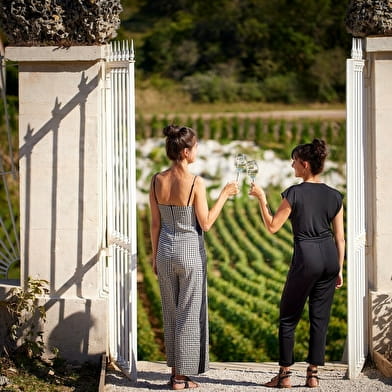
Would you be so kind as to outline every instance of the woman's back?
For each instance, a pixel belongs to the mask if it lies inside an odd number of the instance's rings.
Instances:
[[[194,196],[193,191],[196,176],[192,175],[189,173],[178,173],[170,169],[156,175],[154,179],[154,189],[156,200],[159,205],[188,206],[192,205]]]
[[[155,176],[154,181],[154,188],[155,196],[161,216],[161,223],[162,227],[161,234],[161,240],[164,236],[172,237],[185,236],[193,233],[202,234],[199,227],[191,200],[193,200],[193,192],[196,176],[188,175],[178,175],[170,169]]]

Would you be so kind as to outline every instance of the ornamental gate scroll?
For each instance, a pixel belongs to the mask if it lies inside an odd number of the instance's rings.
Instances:
[[[105,106],[103,123],[105,131],[106,149],[103,154],[106,159],[106,171],[105,175],[107,194],[106,207],[108,263],[108,269],[107,286],[109,298],[109,355],[130,379],[136,379],[137,343],[137,290],[136,267],[137,248],[136,223],[135,113],[134,68],[134,58],[133,43],[124,41],[111,43],[106,60],[104,97],[102,101]]]
[[[18,187],[19,175],[16,163],[16,155],[13,149],[13,138],[11,127],[6,94],[5,59],[1,54],[0,75],[0,86],[2,105],[2,109],[0,115],[4,122],[5,134],[1,135],[2,146],[0,153],[0,202],[2,205],[0,211],[0,282],[9,285],[19,285],[21,279],[14,277],[14,279],[10,279],[9,273],[12,268],[16,266],[17,271],[20,267],[20,249],[18,215],[17,207],[18,195],[16,190]]]

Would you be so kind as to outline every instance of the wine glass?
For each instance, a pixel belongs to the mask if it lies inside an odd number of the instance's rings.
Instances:
[[[247,163],[247,159],[245,154],[237,154],[235,157],[235,165],[237,173],[236,182],[238,182],[239,176],[240,173],[246,171]]]
[[[254,183],[255,178],[258,172],[258,166],[256,161],[254,160],[250,160],[252,161],[248,161],[246,165],[246,169],[247,173],[251,179],[251,182]]]

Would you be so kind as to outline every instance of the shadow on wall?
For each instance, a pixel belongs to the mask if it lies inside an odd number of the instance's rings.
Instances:
[[[2,303],[0,307],[0,318],[1,322],[0,323],[0,355],[3,355],[4,348],[8,348],[8,345],[12,343],[9,338],[9,327],[11,319],[10,320],[10,315],[6,308],[5,304]],[[12,287],[6,286],[0,286],[0,300],[1,302],[6,300]]]
[[[94,360],[94,355],[89,354],[91,328],[96,324],[91,310],[96,308],[90,299],[86,299],[86,295],[83,291],[83,280],[88,272],[95,267],[99,259],[99,254],[90,255],[90,259],[86,262],[86,241],[84,237],[86,230],[84,223],[86,200],[85,170],[87,162],[86,152],[88,148],[86,138],[86,106],[88,95],[97,88],[100,78],[99,73],[89,81],[85,74],[85,64],[74,66],[73,72],[78,72],[81,76],[77,93],[64,104],[56,97],[51,113],[51,117],[39,130],[34,130],[29,123],[24,133],[24,143],[20,143],[19,157],[24,166],[25,172],[23,188],[25,196],[23,223],[24,228],[23,239],[24,280],[36,274],[29,264],[29,259],[31,255],[31,241],[30,234],[37,222],[32,222],[32,207],[38,203],[36,199],[33,204],[31,197],[32,173],[34,150],[46,138],[51,137],[51,160],[50,164],[51,174],[50,189],[46,190],[50,196],[50,203],[47,207],[50,224],[49,234],[50,246],[47,258],[50,269],[48,278],[50,286],[50,297],[44,304],[46,311],[52,310],[52,323],[47,342],[47,348],[55,347],[59,349],[61,357]],[[70,157],[77,159],[77,167],[73,177],[77,179],[77,189],[74,195],[68,194],[71,199],[76,201],[73,210],[77,210],[75,240],[75,249],[69,249],[75,256],[67,261],[67,271],[74,271],[60,286],[56,281],[62,271],[59,267],[60,259],[57,254],[61,248],[61,235],[59,238],[58,210],[63,196],[59,191],[59,179],[63,169],[59,160],[59,145],[60,133],[66,131],[60,128],[61,122],[69,115],[74,115],[74,111],[78,111],[79,123],[77,130],[73,130],[78,140],[79,149]],[[62,297],[70,290],[70,297],[77,298],[72,305],[72,299],[67,298],[67,304]],[[34,72],[41,71],[38,66]]]
[[[61,121],[75,109],[80,108],[79,158],[79,173],[75,173],[79,179],[78,206],[78,234],[77,271],[82,267],[81,262],[83,244],[82,240],[83,230],[83,213],[84,189],[85,145],[86,116],[85,107],[88,95],[98,86],[99,79],[98,75],[89,82],[87,82],[87,78],[81,68],[81,79],[78,86],[79,92],[64,105],[56,99],[52,112],[52,118],[45,123],[39,130],[35,131],[29,125],[25,135],[25,143],[20,147],[19,154],[19,160],[25,160],[25,184],[24,186],[26,198],[25,204],[24,231],[24,251],[23,260],[29,260],[30,244],[29,238],[30,230],[31,201],[29,197],[31,194],[31,162],[33,150],[48,134],[52,134],[52,189],[47,191],[51,193],[51,209],[50,207],[51,219],[50,274],[49,280],[51,287],[51,295],[56,294],[55,284],[56,270],[56,240],[58,197],[58,168],[59,130]],[[25,262],[24,269],[24,281],[31,273],[28,262]],[[82,275],[77,280],[77,285],[78,295],[82,297],[81,288]]]
[[[81,356],[94,362],[98,362],[100,358],[100,354],[97,354],[95,359],[89,353],[89,348],[90,330],[96,323],[95,319],[91,314],[91,301],[87,300],[85,305],[86,307],[86,312],[76,312],[60,320],[58,324],[51,332],[47,341],[49,348],[58,347],[59,343],[61,346],[60,356],[66,358],[80,358]],[[59,300],[60,304],[60,309],[64,310],[64,300]],[[59,312],[63,315],[63,310]]]
[[[374,346],[374,350],[382,354],[386,354],[386,351],[392,352],[392,296],[387,294],[379,294],[373,301],[373,330],[378,332],[373,336]]]

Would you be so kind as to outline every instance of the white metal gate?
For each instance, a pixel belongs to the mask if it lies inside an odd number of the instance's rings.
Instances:
[[[109,351],[111,357],[127,376],[136,380],[137,342],[137,301],[136,257],[137,249],[136,226],[136,178],[135,155],[135,105],[134,82],[134,57],[133,44],[114,42],[110,47],[106,65],[105,107],[106,125],[106,173],[107,195],[107,237],[109,253]]]
[[[19,231],[15,209],[10,188],[10,183],[13,182],[15,188],[18,181],[18,170],[15,164],[15,158],[12,146],[12,139],[11,130],[6,93],[5,66],[5,60],[3,55],[1,55],[0,74],[0,85],[3,113],[0,114],[5,119],[5,127],[6,137],[2,137],[3,144],[0,156],[0,201],[4,203],[0,217],[0,281],[7,284],[20,284],[20,279],[9,280],[9,270],[15,264],[19,263],[20,259]],[[8,163],[4,161],[3,156],[7,158]],[[3,142],[6,138],[6,143]]]
[[[354,378],[360,373],[366,359],[368,347],[367,342],[367,280],[365,254],[366,237],[365,214],[365,178],[364,168],[365,148],[364,144],[365,140],[365,104],[364,77],[363,72],[365,63],[362,53],[362,40],[354,37],[351,58],[347,60],[347,166],[347,261],[348,307],[348,363],[349,377]]]

